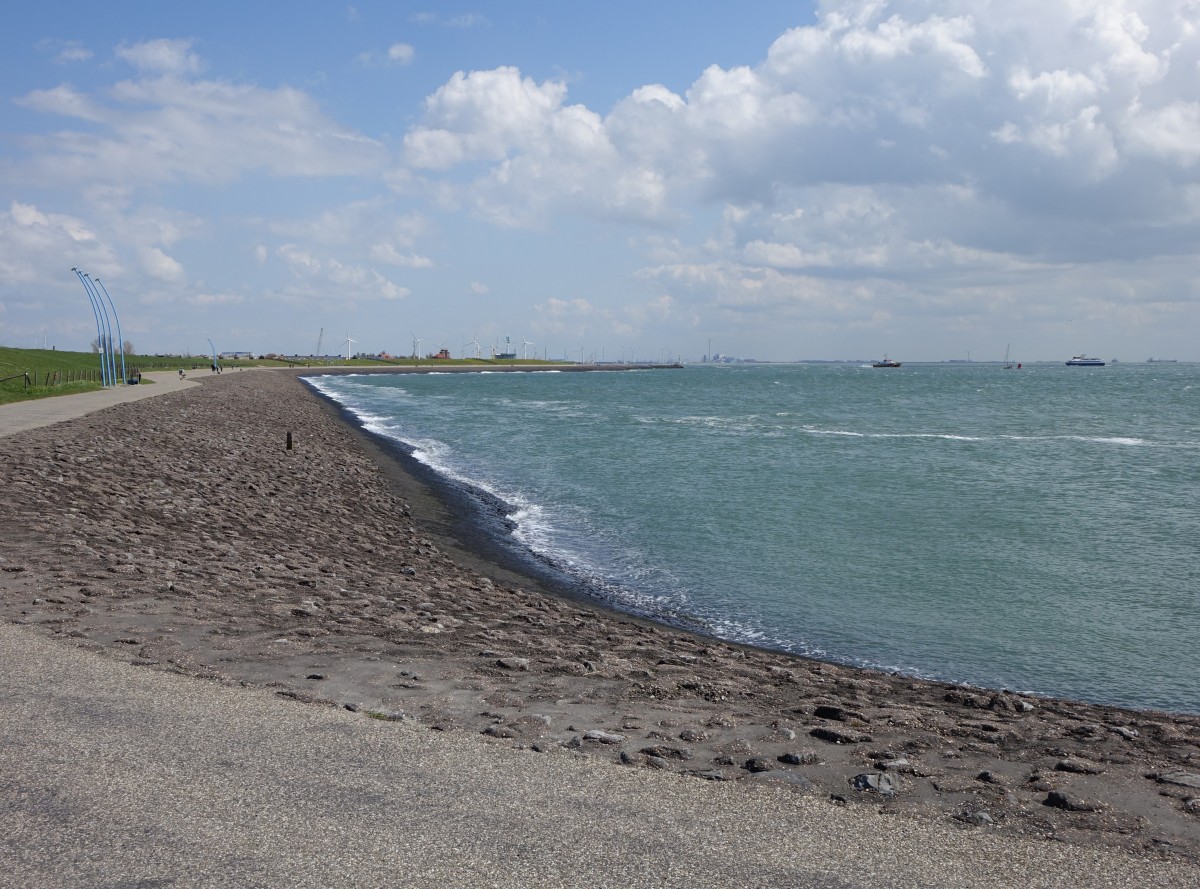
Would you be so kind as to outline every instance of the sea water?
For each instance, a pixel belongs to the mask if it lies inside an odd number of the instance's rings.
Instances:
[[[995,364],[907,365],[896,370],[854,365],[737,365],[639,371],[325,376],[312,382],[376,433],[410,447],[414,456],[447,478],[500,499],[509,517],[508,539],[614,606],[733,641],[930,678],[1136,707],[1200,713],[1200,368],[1190,364],[1071,368],[1046,363],[1009,371]]]

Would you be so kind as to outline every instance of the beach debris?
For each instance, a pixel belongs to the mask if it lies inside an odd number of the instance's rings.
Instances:
[[[370,718],[383,721],[402,721],[405,717],[405,713],[401,710],[370,709],[364,712]]]

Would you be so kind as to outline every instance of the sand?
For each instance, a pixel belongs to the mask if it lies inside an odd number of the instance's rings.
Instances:
[[[943,821],[967,831],[1112,849],[1193,867],[1200,865],[1200,716],[1123,709],[928,682],[750,649],[640,621],[577,598],[503,560],[459,504],[316,396],[291,372],[225,373],[191,389],[105,409],[77,420],[0,437],[0,617],[95,652],[156,670],[268,689],[282,697],[438,731],[478,734],[530,757],[577,756],[612,762],[611,768],[667,770],[722,789],[769,783],[850,811]]]

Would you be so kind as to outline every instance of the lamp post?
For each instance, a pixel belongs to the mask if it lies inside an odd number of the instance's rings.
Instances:
[[[115,360],[112,349],[112,325],[104,301],[89,274],[85,272],[83,276],[95,297],[105,331],[103,353],[107,359],[109,385],[116,385],[117,380],[116,373]]]
[[[73,267],[72,271],[76,274],[84,288],[92,307],[98,333],[97,343],[100,356],[100,363],[103,387],[109,385],[107,364],[103,350],[104,342],[104,330],[100,318],[99,308],[97,304],[96,297],[89,286],[84,274],[77,268]]]
[[[126,369],[124,343],[122,335],[118,316],[116,312],[115,307],[107,290],[98,277],[93,281],[100,286],[112,310],[114,319],[117,325],[117,347],[121,356],[121,379],[123,383],[127,383],[128,379]]]

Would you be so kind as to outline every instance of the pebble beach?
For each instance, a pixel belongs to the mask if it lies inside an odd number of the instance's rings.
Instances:
[[[190,389],[113,407],[64,423],[1,436],[0,618],[103,657],[192,678],[265,690],[278,698],[431,731],[476,736],[529,758],[582,757],[615,770],[653,770],[722,790],[771,786],[838,809],[942,824],[1000,839],[1106,850],[1177,869],[1183,886],[1200,877],[1200,715],[1140,711],[917,680],[744,647],[648,623],[554,587],[553,581],[498,558],[438,485],[307,387],[294,371],[255,371],[206,377]]]

